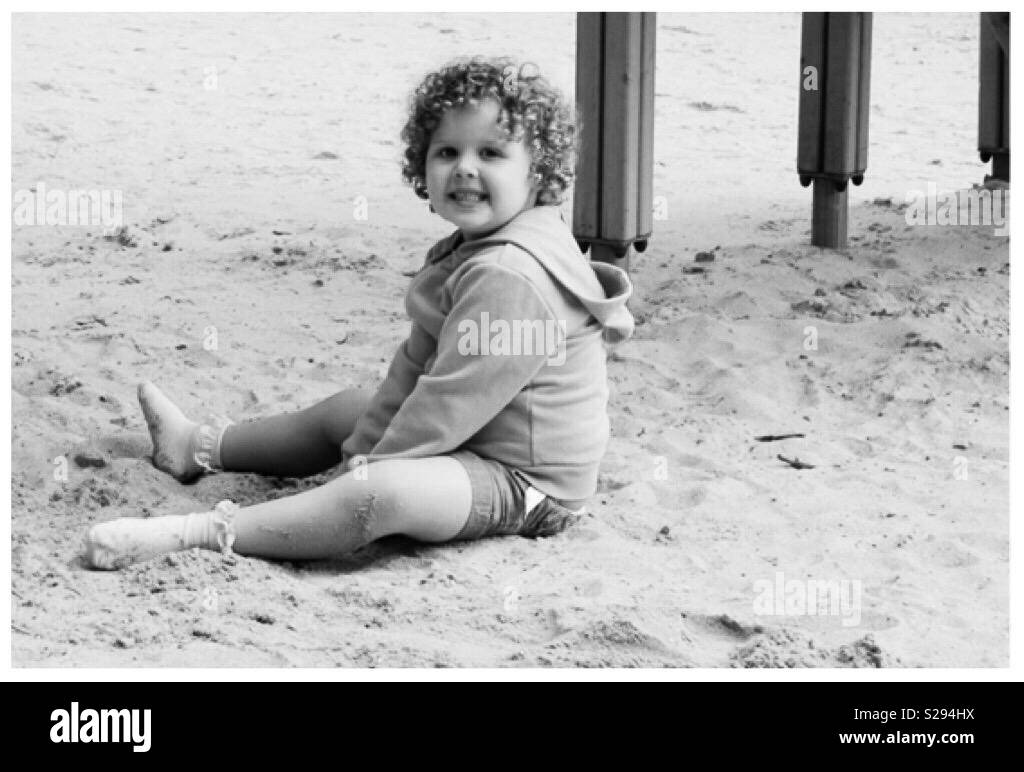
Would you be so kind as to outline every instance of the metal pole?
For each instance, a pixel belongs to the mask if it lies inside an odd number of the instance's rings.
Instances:
[[[845,248],[847,241],[848,203],[847,183],[861,184],[867,164],[871,37],[873,16],[869,13],[836,13],[808,12],[802,16],[801,67],[797,166],[801,184],[807,186],[813,183],[812,219],[812,245],[828,248]]]
[[[1010,43],[1009,13],[984,12],[980,14],[979,109],[978,148],[982,162],[992,161],[992,178],[1006,182],[1010,180],[1010,132],[1009,128],[1010,108],[1009,69]]]
[[[577,95],[581,133],[574,201],[573,232],[584,251],[590,250],[591,259],[614,264],[628,271],[631,248],[643,251],[652,232],[653,136],[654,80],[656,15],[652,13],[583,13],[577,13]]]

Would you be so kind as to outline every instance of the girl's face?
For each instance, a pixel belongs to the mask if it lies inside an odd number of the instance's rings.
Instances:
[[[475,107],[461,107],[447,111],[431,138],[426,161],[426,184],[430,202],[437,214],[459,228],[467,240],[485,236],[499,229],[520,213],[534,206],[538,189],[533,183],[530,172],[531,158],[523,140],[509,142],[497,122],[499,108],[496,102],[489,100]]]

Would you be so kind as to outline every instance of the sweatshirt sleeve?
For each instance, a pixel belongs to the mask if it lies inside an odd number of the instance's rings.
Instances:
[[[454,451],[479,431],[510,402],[534,377],[555,352],[546,349],[564,345],[564,332],[536,287],[525,276],[496,263],[481,263],[468,268],[453,287],[452,306],[443,323],[438,341],[437,357],[429,373],[422,375],[391,421],[369,459],[427,457]],[[554,330],[557,338],[550,342],[545,334],[544,345],[522,345],[523,327],[540,323],[545,331]]]
[[[342,448],[346,458],[369,453],[379,441],[398,410],[414,388],[424,369],[425,364],[435,351],[436,343],[433,337],[417,323],[413,321],[411,333],[396,352],[385,379],[361,417],[357,421],[352,434],[344,441]]]

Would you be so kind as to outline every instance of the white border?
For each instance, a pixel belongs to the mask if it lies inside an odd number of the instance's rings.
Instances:
[[[1022,430],[1019,412],[1020,380],[1011,368],[1010,453],[1010,667],[1006,669],[797,669],[789,670],[671,669],[614,670],[458,669],[214,669],[206,668],[36,669],[11,667],[11,541],[10,498],[3,524],[4,546],[0,550],[0,568],[6,580],[3,608],[4,680],[19,682],[152,681],[300,682],[313,681],[598,681],[607,682],[636,681],[807,682],[834,681],[864,683],[902,681],[1023,681],[1024,670],[1018,589],[1024,578],[1016,547],[1021,544],[1024,512],[1019,509],[1020,480],[1011,473],[1020,457]],[[10,172],[11,146],[11,57],[4,56],[2,82],[4,97],[4,158]],[[6,333],[5,388],[11,389],[11,292],[3,296],[3,321]],[[17,2],[12,5],[15,12],[84,10],[77,4],[44,0],[31,3]],[[965,11],[963,5],[946,2],[919,2],[886,7],[884,11]],[[160,11],[156,3],[121,0],[102,4],[102,12]],[[621,3],[589,3],[584,7],[548,2],[535,6],[546,11],[620,10]],[[1020,262],[1014,258],[1017,229],[1011,219],[1011,298],[1021,298]],[[749,10],[750,3],[716,2],[688,4],[685,12]],[[231,11],[239,8],[235,3],[178,3],[174,11]],[[256,0],[245,4],[246,11],[297,11],[296,7]],[[345,6],[344,11],[411,10],[401,4],[375,2],[371,5]],[[336,12],[342,10],[337,2],[322,1],[298,3],[301,11]],[[443,2],[443,11],[480,12],[479,2]],[[2,448],[2,468],[10,496],[11,446],[8,440]],[[1017,110],[1012,110],[1012,146],[1023,148]],[[645,10],[680,11],[678,3],[657,2],[645,4]],[[1010,330],[1018,330],[1022,321],[1018,303],[1011,303]],[[1021,361],[1020,335],[1010,337],[1011,362]],[[1021,84],[1019,57],[1012,59],[1011,84]],[[802,4],[771,7],[772,11],[818,10]],[[3,16],[3,39],[11,42],[11,14]],[[9,409],[2,411],[6,437],[11,438],[11,414]],[[523,3],[497,5],[501,10],[528,11]],[[10,217],[4,219],[5,245],[11,245]],[[8,187],[7,202],[11,212],[11,193]],[[1012,105],[1019,105],[1015,87]]]
[[[293,3],[274,2],[267,0],[200,2],[193,0],[171,4],[144,0],[108,0],[93,8],[66,0],[39,0],[35,2],[15,1],[8,7],[11,13],[61,12],[130,13],[260,12],[287,13],[315,12],[320,13],[364,13],[380,12],[489,14],[495,12],[502,13],[602,11],[623,11],[623,2],[588,2],[584,3],[558,2],[494,2],[484,9],[478,0],[448,0],[425,7],[415,5],[407,0],[382,0],[378,2],[343,3],[336,0],[305,0]],[[702,0],[688,3],[683,8],[678,1],[649,0],[638,10],[671,13],[725,12],[766,13],[813,11],[871,11],[881,13],[937,13],[942,12],[978,13],[977,8],[966,8],[963,2],[913,0],[896,3],[847,4],[845,8],[825,3],[778,3],[767,6],[748,2]],[[8,15],[7,29],[9,41],[10,23]]]

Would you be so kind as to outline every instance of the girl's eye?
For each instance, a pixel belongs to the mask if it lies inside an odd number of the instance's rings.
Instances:
[[[482,157],[487,158],[498,158],[502,157],[502,153],[499,150],[491,148],[485,148],[481,153]]]
[[[450,147],[441,147],[436,153],[439,157],[444,158],[450,158],[454,157],[455,153],[454,149]]]

